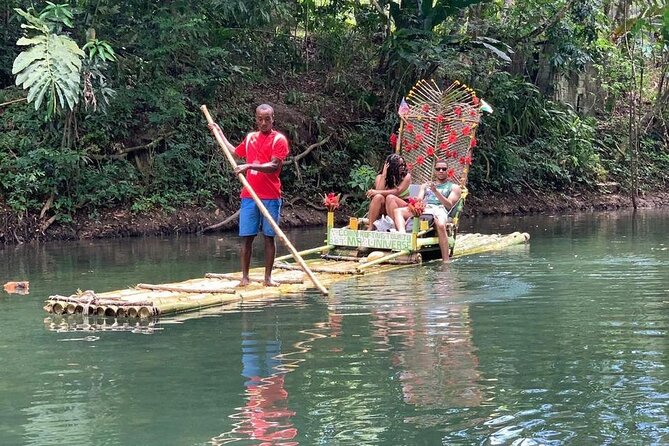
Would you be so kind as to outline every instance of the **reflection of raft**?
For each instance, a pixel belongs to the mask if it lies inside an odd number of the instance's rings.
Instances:
[[[285,258],[278,258],[275,267],[274,279],[281,284],[277,287],[264,287],[262,281],[263,268],[256,268],[251,271],[252,282],[248,287],[238,288],[240,274],[206,274],[204,278],[197,278],[181,282],[157,285],[140,284],[132,288],[100,293],[85,291],[69,296],[54,295],[49,297],[44,308],[47,312],[57,314],[84,314],[104,317],[149,318],[158,316],[275,297],[305,291],[314,287],[311,281],[307,280],[297,264],[287,262]],[[336,250],[330,245],[302,252],[303,256],[323,254],[319,257],[307,260],[309,266],[323,284],[329,285],[352,275],[372,274],[386,272],[423,261],[419,253],[404,253],[400,251],[387,251],[379,258],[376,251],[369,250],[335,254]],[[453,257],[459,257],[525,243],[529,238],[528,234],[517,232],[505,235],[459,234]]]

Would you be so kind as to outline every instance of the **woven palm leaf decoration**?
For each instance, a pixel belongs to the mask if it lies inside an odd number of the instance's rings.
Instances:
[[[469,168],[471,164],[473,148],[477,145],[475,135],[482,111],[492,111],[486,103],[477,97],[473,90],[460,82],[456,81],[445,90],[441,90],[434,81],[420,80],[410,91],[398,110],[401,120],[397,149],[406,161],[414,183],[423,183],[434,179],[434,166],[438,160],[447,162],[449,180],[462,186],[466,185]]]

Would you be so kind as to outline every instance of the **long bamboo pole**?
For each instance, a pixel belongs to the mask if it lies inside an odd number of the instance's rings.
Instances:
[[[250,194],[261,212],[268,221],[276,233],[290,251],[296,261],[318,289],[324,294],[328,294],[328,291],[310,269],[267,210],[260,199],[252,188],[243,174],[238,174],[237,177]],[[237,167],[237,163],[225,144],[222,137],[216,129],[211,129],[213,135],[224,152],[233,169]],[[206,105],[202,105],[200,108],[209,124],[215,124],[207,109]]]

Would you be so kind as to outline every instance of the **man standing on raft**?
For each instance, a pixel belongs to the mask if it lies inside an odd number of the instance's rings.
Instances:
[[[274,117],[273,108],[267,104],[261,104],[256,108],[255,118],[258,131],[247,134],[243,141],[235,148],[221,132],[222,139],[229,150],[238,158],[247,162],[236,167],[235,174],[245,174],[250,187],[254,190],[276,223],[279,224],[282,201],[280,175],[282,165],[289,152],[288,140],[285,136],[273,129]],[[249,271],[254,238],[261,229],[264,236],[264,259],[265,273],[264,282],[265,286],[275,286],[279,285],[271,279],[271,275],[276,251],[275,232],[268,220],[264,217],[248,190],[244,187],[241,192],[241,204],[239,220],[239,234],[241,238],[241,262],[242,276],[239,286],[249,285]]]

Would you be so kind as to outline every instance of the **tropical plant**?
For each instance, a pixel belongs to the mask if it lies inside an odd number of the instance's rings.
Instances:
[[[35,109],[38,110],[46,98],[46,119],[52,117],[60,110],[74,110],[79,98],[82,58],[86,55],[68,35],[58,34],[64,26],[71,28],[73,15],[67,3],[59,6],[47,1],[48,5],[38,16],[33,15],[34,10],[25,11],[18,8],[14,10],[28,22],[21,25],[26,31],[26,35],[17,41],[17,45],[29,47],[18,55],[13,64],[12,73],[16,75],[16,84],[28,90],[28,102],[34,102]]]

